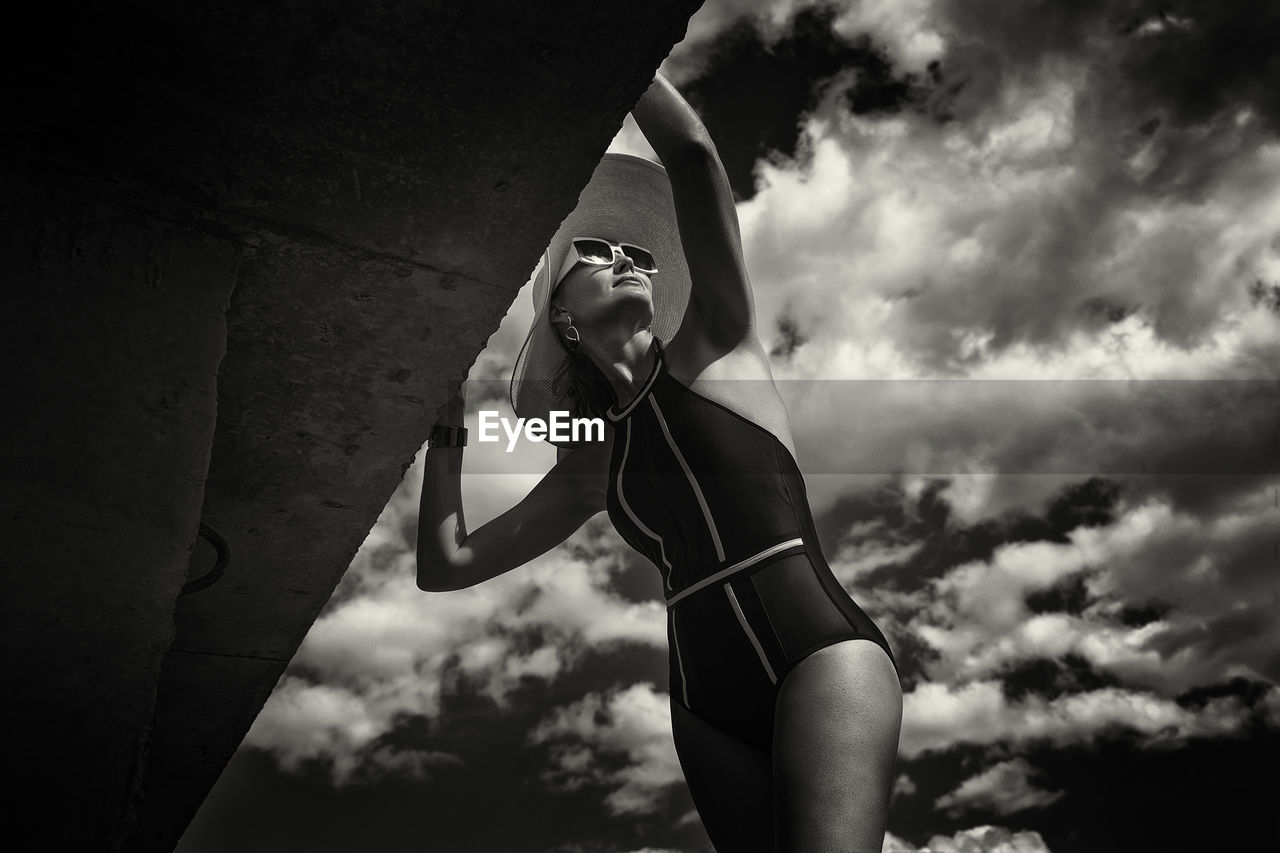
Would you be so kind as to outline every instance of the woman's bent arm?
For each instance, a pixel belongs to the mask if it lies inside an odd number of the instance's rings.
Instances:
[[[446,591],[468,587],[520,566],[560,544],[605,506],[604,479],[607,475],[608,442],[587,445],[566,455],[518,504],[473,532],[467,533],[462,507],[461,494],[462,448],[432,448],[426,452],[417,537],[417,584],[423,591]]]
[[[693,286],[687,319],[695,320],[712,341],[729,348],[737,346],[754,327],[754,305],[741,242],[741,234],[731,187],[713,141],[693,109],[666,78],[659,74],[632,111],[637,124],[662,161],[671,181],[676,217]]]

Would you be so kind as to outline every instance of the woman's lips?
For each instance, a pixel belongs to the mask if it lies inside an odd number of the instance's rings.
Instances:
[[[643,286],[643,282],[638,278],[629,276],[621,279],[615,283],[614,287],[620,286],[627,283],[634,283],[640,286]]]

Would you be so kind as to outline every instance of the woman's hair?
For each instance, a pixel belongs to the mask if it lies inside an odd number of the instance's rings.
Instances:
[[[569,351],[569,355],[554,378],[554,389],[567,400],[570,407],[571,417],[604,417],[607,410],[614,402],[612,387],[603,374],[590,358],[580,348]]]
[[[556,338],[569,354],[554,377],[552,386],[555,393],[568,401],[571,417],[603,418],[614,401],[612,388],[604,375],[581,349],[570,349],[558,329]],[[569,271],[554,284],[548,302],[554,300],[559,287],[579,265],[575,264]]]

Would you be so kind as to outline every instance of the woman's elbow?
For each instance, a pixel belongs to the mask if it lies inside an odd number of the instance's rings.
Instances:
[[[713,165],[719,165],[719,155],[714,142],[704,128],[693,131],[678,145],[667,151],[662,158],[664,167],[669,168],[689,168],[706,170]]]
[[[435,564],[419,559],[417,563],[416,584],[419,590],[425,592],[449,592],[462,588],[463,584],[459,584],[456,572],[446,564]]]
[[[417,587],[421,592],[428,593],[448,592],[453,590],[446,585],[427,579],[420,575],[417,579]]]

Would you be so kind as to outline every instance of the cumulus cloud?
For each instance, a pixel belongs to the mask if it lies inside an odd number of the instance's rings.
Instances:
[[[922,546],[921,542],[899,543],[885,542],[874,537],[862,536],[857,529],[847,531],[839,549],[829,560],[831,566],[838,579],[847,586],[853,585],[859,577],[880,568],[904,562],[917,554]]]
[[[887,835],[881,853],[1050,853],[1050,849],[1038,833],[1033,831],[1013,832],[1002,827],[983,826],[960,831],[951,836],[934,835],[923,847],[917,847],[891,834]]]
[[[1013,542],[997,547],[989,558],[959,563],[905,600],[918,606],[903,629],[921,637],[936,654],[927,667],[932,678],[946,682],[990,676],[1020,659],[1079,656],[1099,670],[1168,695],[1235,674],[1273,682],[1280,674],[1280,645],[1264,619],[1269,573],[1256,558],[1274,533],[1268,500],[1274,495],[1273,487],[1256,491],[1208,518],[1178,511],[1158,499],[1125,506],[1113,524],[1076,528],[1062,541]],[[1031,606],[1041,597],[1072,582],[1080,585],[1081,602]],[[1163,616],[1133,621],[1125,608],[1159,601]]]
[[[909,796],[913,794],[917,791],[917,787],[913,780],[905,773],[899,774],[895,780],[892,792],[895,797],[900,796]]]
[[[308,762],[323,762],[329,765],[331,779],[339,785],[387,774],[424,778],[431,768],[461,764],[461,758],[445,751],[394,748],[376,741],[389,728],[379,704],[346,689],[323,684],[314,684],[287,675],[273,693],[267,710],[260,715],[244,741],[249,745],[271,751],[285,770],[298,771]]]
[[[998,763],[979,774],[966,779],[953,791],[937,799],[935,805],[955,815],[970,809],[988,810],[1002,816],[1016,812],[1046,806],[1060,799],[1064,792],[1045,790],[1036,786],[1032,780],[1034,770],[1025,759],[1019,758]]]
[[[876,618],[897,650],[906,688],[929,682],[953,690],[976,682],[993,681],[1013,700],[1030,691],[1047,698],[1106,687],[1122,687],[1175,703],[1187,691],[1237,678],[1264,685],[1280,681],[1280,641],[1270,627],[1272,571],[1260,556],[1273,544],[1275,483],[1224,498],[1206,508],[1178,508],[1166,497],[1131,495],[1130,488],[1100,480],[1074,485],[1034,512],[1031,508],[975,523],[949,515],[948,491],[937,481],[917,494],[898,488],[846,498],[818,519],[825,538],[837,538],[833,567],[859,602]],[[875,557],[849,571],[849,554]],[[1242,725],[1248,715],[1231,717]]]
[[[749,244],[749,261],[768,320],[788,320],[808,342],[796,351],[792,368],[797,375],[860,377],[1000,376],[1057,378],[1195,376],[1215,373],[1270,378],[1252,352],[1275,346],[1274,320],[1250,304],[1239,263],[1260,272],[1276,262],[1271,242],[1278,220],[1270,210],[1277,183],[1224,188],[1225,197],[1211,211],[1145,211],[1146,201],[1134,199],[1132,212],[1101,203],[1095,216],[1067,197],[1084,178],[1051,149],[1037,162],[1019,163],[1017,153],[1031,146],[1073,148],[1070,136],[1058,141],[1064,119],[1051,117],[1074,84],[1066,80],[1034,95],[1044,106],[1019,104],[1007,132],[976,146],[965,138],[950,144],[943,133],[925,135],[853,118],[814,118],[810,123],[812,163],[796,169],[761,165],[763,189],[739,210]],[[1204,334],[1177,340],[1163,332],[1194,322]],[[1028,114],[1044,116],[1042,130],[1027,129]],[[1192,316],[1170,316],[1194,301],[1199,310]],[[1103,298],[1118,306],[1098,323]],[[1259,168],[1278,156],[1265,149],[1257,154]],[[1117,245],[1091,249],[1088,241],[1104,239]],[[1228,229],[1211,218],[1249,223]]]
[[[466,689],[502,707],[523,683],[554,680],[589,654],[628,645],[657,649],[665,648],[665,609],[657,601],[625,601],[612,588],[612,576],[620,567],[617,536],[605,524],[589,524],[565,546],[520,570],[468,589],[445,594],[426,594],[416,589],[413,553],[406,550],[395,510],[385,513],[342,583],[347,587],[313,625],[285,676],[254,724],[245,742],[275,754],[285,768],[296,769],[307,761],[328,761],[334,781],[340,784],[383,773],[418,774],[438,756],[398,754],[385,745],[385,738],[407,720],[423,726],[438,718],[445,693]]]
[[[773,327],[785,318],[807,342],[795,352],[794,370],[804,375],[889,376],[1019,375],[1030,366],[1040,376],[1152,375],[1152,369],[1195,371],[1203,361],[1259,375],[1253,352],[1275,346],[1273,320],[1250,305],[1246,287],[1275,268],[1276,147],[1255,139],[1215,173],[1208,196],[1190,205],[1109,175],[1114,153],[1098,151],[1096,139],[1112,139],[1080,101],[1086,66],[1067,64],[1007,82],[974,121],[933,127],[926,116],[908,115],[888,121],[851,116],[830,98],[807,120],[798,163],[760,163],[760,191],[740,208],[750,269]]]
[[[1237,735],[1256,724],[1270,725],[1271,709],[1280,699],[1280,645],[1270,619],[1272,573],[1259,558],[1274,538],[1274,485],[1243,494],[1203,512],[1176,509],[1166,498],[1130,499],[1099,484],[1068,491],[1047,506],[1045,519],[1025,514],[970,524],[947,518],[946,492],[936,485],[913,497],[903,492],[849,504],[842,523],[858,546],[840,545],[832,565],[897,646],[906,688],[902,748],[906,758],[963,745],[1086,744],[1117,729],[1133,733],[1150,746]],[[1234,678],[1254,687],[1213,694],[1208,705],[1188,698]],[[928,523],[915,516],[932,513]]]
[[[610,790],[604,802],[612,814],[643,814],[656,812],[669,788],[684,781],[672,739],[668,695],[656,692],[651,684],[641,683],[619,690],[591,694],[567,707],[558,709],[531,732],[532,742],[552,745],[553,768],[544,777],[555,787],[572,790],[588,784]]]
[[[956,687],[926,682],[905,695],[900,753],[907,757],[960,744],[1026,743],[1045,740],[1059,745],[1086,744],[1098,735],[1119,729],[1140,733],[1148,746],[1167,746],[1191,737],[1212,737],[1239,733],[1258,712],[1238,696],[1220,697],[1195,710],[1153,694],[1118,688],[1107,688],[1061,696],[1053,700],[1031,695],[1020,701],[1011,701],[998,681],[972,681]],[[1270,687],[1263,705],[1274,707],[1280,688]]]

